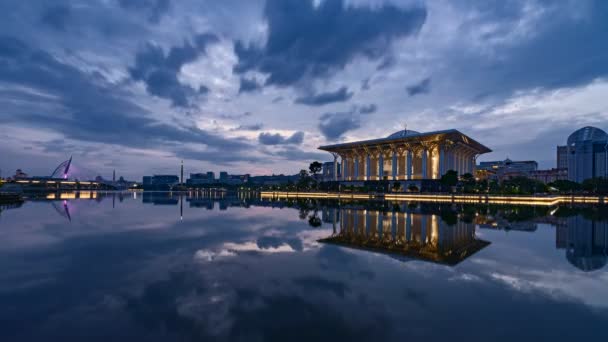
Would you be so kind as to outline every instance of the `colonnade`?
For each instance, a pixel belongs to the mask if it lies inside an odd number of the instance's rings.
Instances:
[[[334,219],[334,235],[344,238],[356,243],[377,243],[387,245],[403,245],[424,247],[428,250],[441,251],[450,251],[466,246],[475,240],[475,224],[463,222],[459,220],[453,225],[449,226],[437,215],[414,213],[409,211],[399,212],[384,212],[380,211],[339,208],[334,214],[335,219],[339,215],[339,231],[336,231],[336,220]]]
[[[448,170],[454,170],[460,175],[468,173],[474,174],[478,152],[466,145],[456,144],[422,143],[418,145],[408,144],[400,146],[390,145],[386,146],[353,148],[347,151],[333,152],[334,160],[334,180],[350,181],[393,180],[440,179]],[[338,160],[340,158],[341,176],[338,178]]]

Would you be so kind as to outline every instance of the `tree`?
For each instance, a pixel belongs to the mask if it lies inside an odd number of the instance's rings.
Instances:
[[[417,192],[419,191],[418,187],[414,184],[410,184],[408,187],[408,190],[411,192]]]
[[[309,185],[310,179],[308,172],[306,170],[302,169],[299,173],[299,179],[297,184],[297,188],[300,189],[307,189]]]
[[[322,224],[322,220],[317,216],[316,211],[314,214],[310,216],[308,220],[308,224],[312,227],[316,228],[321,226]]]
[[[587,179],[583,181],[582,186],[584,190],[598,194],[608,194],[608,178],[598,177],[597,178],[593,178]]]
[[[471,193],[475,192],[477,182],[474,176],[470,173],[467,173],[462,176],[462,180],[463,190],[466,193]]]
[[[550,186],[557,189],[558,191],[563,192],[569,192],[578,191],[582,190],[582,186],[579,183],[567,180],[556,180],[556,181],[549,184],[549,186]]]
[[[323,166],[322,163],[321,163],[317,161],[313,161],[309,166],[309,170],[311,175],[312,174],[314,178],[315,175],[321,171]]]
[[[448,170],[441,178],[440,182],[445,188],[449,189],[457,185],[458,181],[458,175],[456,171],[454,170]]]
[[[401,183],[399,182],[394,182],[393,185],[393,192],[397,192],[399,191],[401,187]]]

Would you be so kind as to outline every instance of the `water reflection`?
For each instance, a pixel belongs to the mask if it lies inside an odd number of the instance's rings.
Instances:
[[[248,195],[225,193],[210,197],[186,193],[99,193],[91,198],[29,200],[20,207],[1,211],[0,227],[0,341],[87,340],[188,341],[192,340],[337,341],[341,340],[398,341],[409,339],[444,341],[448,330],[452,339],[472,341],[527,340],[532,336],[550,340],[605,340],[608,321],[608,273],[606,267],[606,215],[603,207],[536,207],[310,200],[271,201]],[[318,243],[319,239],[346,239],[335,243]]]
[[[424,213],[421,207],[413,207],[406,205],[396,206],[397,210],[386,212],[375,210],[369,210],[356,207],[348,207],[337,209],[331,209],[334,224],[338,219],[338,215],[343,219],[339,221],[339,230],[330,237],[320,240],[321,242],[338,244],[344,246],[400,255],[433,262],[454,265],[460,262],[491,243],[477,238],[475,234],[475,224],[463,220],[457,217],[455,222],[447,222],[435,214]]]

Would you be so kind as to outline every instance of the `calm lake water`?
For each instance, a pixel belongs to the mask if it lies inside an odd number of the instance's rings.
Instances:
[[[597,341],[608,340],[608,209],[595,207],[527,207],[373,202],[276,202],[234,195],[218,200],[164,193],[109,193],[34,200],[0,211],[0,341],[346,341],[454,340],[483,341],[507,340]]]

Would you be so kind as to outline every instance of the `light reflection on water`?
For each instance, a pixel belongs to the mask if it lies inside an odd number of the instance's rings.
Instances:
[[[374,202],[296,201],[266,201],[247,194],[218,194],[216,199],[193,194],[140,192],[57,195],[53,201],[41,196],[14,208],[3,207],[0,216],[0,337],[2,341],[51,340],[128,340],[149,341],[184,340],[397,340],[412,339],[527,340],[540,337],[555,340],[606,339],[608,318],[608,274],[606,264],[608,241],[608,218],[603,207],[526,207]]]

